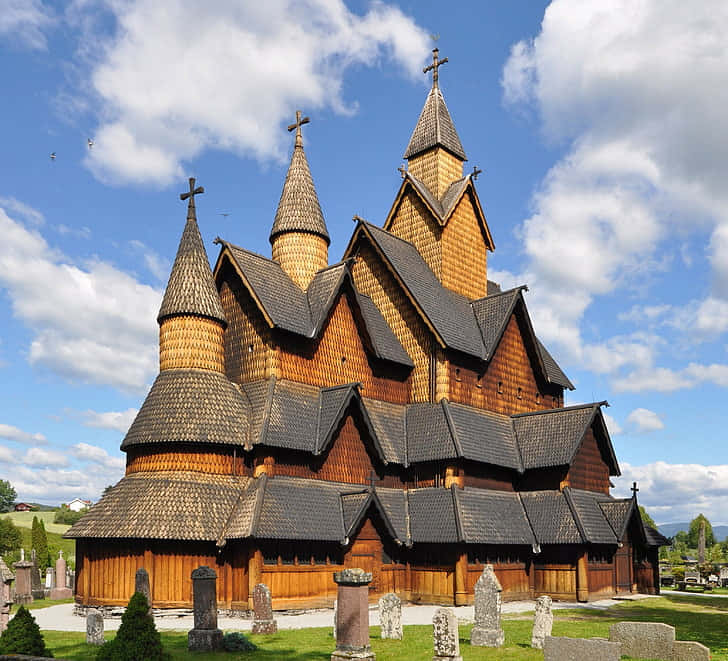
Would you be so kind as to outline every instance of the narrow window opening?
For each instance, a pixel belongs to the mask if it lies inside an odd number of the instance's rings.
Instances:
[[[455,373],[455,379],[458,383],[459,382],[461,381],[460,368],[456,368]]]
[[[497,394],[503,394],[503,386],[502,381],[498,381],[497,386]]]
[[[517,399],[522,399],[522,387],[518,387],[517,390]]]
[[[253,344],[249,344],[248,347],[248,353],[252,353],[254,349],[254,345]]]

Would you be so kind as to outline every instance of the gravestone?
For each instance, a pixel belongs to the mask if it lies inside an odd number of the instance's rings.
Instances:
[[[144,595],[149,605],[149,615],[153,617],[152,610],[152,599],[149,576],[147,571],[144,567],[137,569],[135,576],[135,584],[134,593],[139,592]]]
[[[87,613],[86,620],[86,643],[94,645],[102,645],[105,643],[104,632],[104,622],[102,613],[99,610],[91,608]]]
[[[188,632],[188,650],[193,651],[213,651],[222,649],[223,634],[221,630],[217,628],[216,573],[211,567],[201,566],[194,570],[191,575],[193,586],[193,602],[194,628]]]
[[[401,600],[395,593],[389,593],[382,596],[379,600],[379,615],[381,635],[381,639],[392,639],[401,640],[403,636],[401,617]]]
[[[434,655],[431,661],[462,661],[462,657],[460,653],[458,623],[453,610],[444,608],[438,608],[433,618],[433,637]]]
[[[544,641],[547,636],[551,636],[553,623],[553,614],[551,610],[552,600],[550,596],[542,596],[537,599],[534,617],[534,621],[531,644],[532,648],[542,649],[544,645]]]
[[[637,659],[671,659],[675,640],[675,628],[664,623],[644,622],[620,622],[610,627],[609,636],[610,641],[621,643],[622,654]]]
[[[31,575],[33,566],[32,562],[25,560],[24,549],[21,549],[21,559],[13,565],[15,572],[15,592],[14,603],[19,604],[28,604],[33,601],[31,580]]]
[[[257,634],[272,634],[277,632],[277,622],[273,617],[271,592],[267,586],[263,584],[258,584],[254,587],[253,594],[254,618],[252,629],[252,633]]]
[[[612,642],[599,638],[586,639],[546,636],[544,643],[544,661],[620,661],[621,656],[620,643]]]
[[[46,569],[45,580],[45,589],[49,591],[55,587],[55,573],[53,568],[50,567]]]
[[[334,600],[333,609],[333,639],[336,640],[337,617],[338,607],[338,600]]]
[[[474,624],[471,634],[471,645],[478,646],[499,647],[504,644],[504,634],[501,624],[501,596],[502,588],[496,576],[492,565],[486,564],[481,575],[475,585],[474,610]]]
[[[370,648],[369,634],[368,587],[373,575],[359,568],[348,568],[334,574],[334,580],[338,586],[337,600],[336,633],[336,649],[331,656],[331,661],[339,661],[353,659],[364,661],[374,661],[376,657]]]
[[[45,598],[45,595],[42,583],[41,584],[40,570],[38,564],[36,549],[31,549],[31,561],[33,565],[31,573],[31,593],[34,599],[40,600]]]
[[[71,598],[73,595],[72,589],[67,586],[67,567],[65,559],[63,557],[63,550],[59,551],[59,556],[56,562],[55,572],[56,576],[56,587],[50,591],[50,598],[54,600]]]
[[[6,629],[9,621],[10,609],[13,602],[11,591],[11,586],[14,579],[14,576],[0,556],[0,634]]]
[[[670,661],[710,661],[711,657],[709,648],[698,642],[692,641],[675,641],[673,645],[673,655]]]

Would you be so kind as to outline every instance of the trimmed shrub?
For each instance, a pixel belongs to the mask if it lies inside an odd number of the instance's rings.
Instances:
[[[258,650],[257,646],[243,634],[239,632],[231,632],[224,635],[223,640],[223,646],[226,651],[231,652],[248,652]]]
[[[53,657],[52,653],[47,649],[39,627],[30,613],[23,605],[19,609],[14,617],[8,624],[7,628],[0,636],[0,654],[22,654],[45,657]]]
[[[163,650],[160,635],[155,626],[153,618],[148,615],[149,605],[144,595],[137,592],[132,596],[121,620],[121,624],[115,638],[100,647],[96,657],[97,661],[168,661],[172,657]]]

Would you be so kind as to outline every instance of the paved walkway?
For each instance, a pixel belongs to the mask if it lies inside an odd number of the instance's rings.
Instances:
[[[43,609],[33,610],[32,613],[41,629],[85,632],[85,617],[73,615],[74,604],[62,604]],[[333,623],[333,609],[279,613],[276,617],[279,629],[297,629],[319,627],[331,627]],[[193,627],[193,619],[191,611],[174,611],[173,614],[155,614],[155,623],[158,629],[187,631]],[[438,606],[402,604],[402,621],[404,625],[419,624],[431,624],[433,616]],[[645,595],[633,595],[620,600],[610,599],[600,600],[586,604],[563,602],[554,602],[553,609],[577,608],[596,609],[605,609],[626,600],[632,600],[651,597]],[[224,631],[249,631],[252,626],[252,620],[240,618],[220,617],[217,625]],[[502,613],[518,613],[534,611],[535,601],[517,601],[504,603],[502,607]],[[473,622],[473,606],[453,607],[459,620],[463,622]],[[105,630],[117,630],[120,624],[120,617],[110,617],[105,620]],[[373,604],[370,608],[370,624],[374,626],[379,624],[377,607]]]

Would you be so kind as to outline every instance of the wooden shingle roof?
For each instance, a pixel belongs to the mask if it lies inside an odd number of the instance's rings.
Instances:
[[[408,159],[433,147],[442,147],[463,160],[467,160],[465,153],[445,102],[443,94],[438,86],[433,86],[428,95],[403,157]]]

